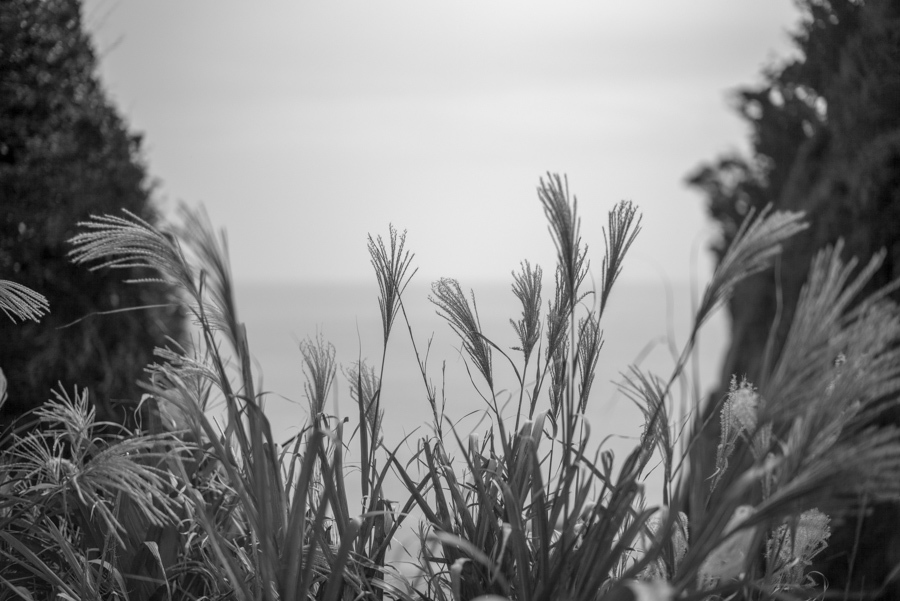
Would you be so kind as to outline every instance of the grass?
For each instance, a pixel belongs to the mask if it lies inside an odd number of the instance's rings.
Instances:
[[[415,354],[434,423],[410,456],[400,456],[406,441],[385,441],[380,424],[392,409],[380,389],[390,339],[401,321],[415,345],[402,294],[415,273],[404,235],[390,228],[386,239],[369,237],[369,252],[379,288],[384,345],[379,365],[361,359],[345,370],[358,411],[352,420],[328,415],[326,401],[338,371],[333,347],[318,337],[300,346],[309,409],[306,426],[289,441],[275,441],[254,379],[245,329],[237,315],[224,235],[217,236],[203,213],[185,212],[178,230],[162,231],[132,215],[94,217],[73,240],[72,260],[95,269],[141,265],[152,279],[175,285],[199,332],[191,348],[161,348],[147,374],[138,431],[96,421],[87,390],[59,391],[33,415],[38,427],[6,433],[0,481],[0,599],[250,600],[337,599],[470,600],[797,598],[846,597],[810,570],[815,556],[828,546],[831,519],[871,502],[900,496],[900,438],[894,430],[869,425],[900,390],[900,313],[883,293],[857,298],[883,257],[862,268],[842,260],[840,246],[823,250],[814,262],[783,352],[759,383],[735,382],[713,413],[722,423],[714,476],[705,479],[689,454],[703,424],[698,403],[682,412],[672,386],[684,378],[699,328],[743,278],[769,268],[788,239],[805,228],[802,214],[777,212],[748,217],[696,308],[693,330],[671,374],[648,374],[632,366],[624,390],[642,409],[646,422],[637,447],[621,462],[594,440],[585,415],[602,346],[602,316],[641,222],[635,206],[621,202],[609,212],[599,290],[584,289],[590,255],[581,238],[577,205],[564,178],[550,174],[537,189],[558,254],[550,300],[543,299],[542,268],[524,262],[511,283],[522,313],[510,320],[519,343],[502,349],[482,333],[475,296],[447,277],[433,283],[431,301],[459,337],[474,393],[483,399],[487,432],[479,437],[453,429],[428,375],[427,351]],[[37,319],[47,307],[34,292],[0,281],[0,308],[18,319]],[[389,548],[405,533],[416,536],[415,572],[387,560]],[[517,383],[514,406],[504,410],[494,386],[498,369],[513,374]],[[650,505],[643,493],[646,478],[662,479],[662,504]],[[385,498],[386,482],[399,480],[406,496],[398,502]]]

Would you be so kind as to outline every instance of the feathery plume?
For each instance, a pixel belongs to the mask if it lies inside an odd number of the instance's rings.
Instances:
[[[80,503],[85,512],[96,517],[105,528],[108,536],[115,537],[120,544],[124,544],[121,535],[127,532],[117,516],[117,496],[126,496],[150,524],[159,526],[173,523],[178,519],[176,511],[181,502],[174,492],[168,471],[152,464],[183,450],[183,446],[169,435],[116,436],[101,438],[97,435],[97,428],[106,425],[94,421],[95,414],[86,390],[79,392],[76,388],[73,400],[65,391],[54,391],[55,398],[49,401],[35,413],[45,428],[14,439],[9,455],[12,460],[4,469],[19,475],[31,493],[38,494],[47,504],[58,498],[64,506]]]
[[[572,311],[579,300],[578,290],[587,273],[589,263],[586,259],[588,247],[582,246],[580,232],[580,219],[577,213],[577,197],[570,200],[567,178],[562,178],[558,175],[548,173],[546,182],[541,178],[538,190],[538,195],[549,223],[549,227],[557,252],[558,267],[560,271],[565,309]]]
[[[439,315],[445,319],[460,338],[466,351],[478,370],[486,380],[490,389],[493,390],[493,378],[490,347],[482,333],[477,313],[477,307],[472,293],[472,307],[462,292],[457,280],[449,278],[442,278],[432,284],[433,296],[429,295],[429,300],[440,309]]]
[[[0,280],[0,310],[15,323],[17,318],[23,321],[30,319],[38,323],[41,317],[49,311],[49,303],[44,296],[18,283],[6,280]]]
[[[549,347],[547,351],[548,370],[550,378],[550,382],[549,395],[550,399],[551,415],[554,420],[559,416],[562,405],[565,399],[565,395],[568,384],[568,346],[567,344],[568,336],[563,328],[560,342],[555,348],[551,354]]]
[[[78,226],[87,230],[68,240],[75,247],[68,253],[75,264],[100,261],[89,269],[95,271],[106,267],[115,268],[146,268],[157,272],[157,277],[127,280],[129,282],[142,282],[149,281],[168,282],[189,290],[194,287],[193,274],[186,261],[181,247],[173,235],[161,232],[144,220],[123,208],[126,218],[109,215],[93,216],[88,222],[79,222]]]
[[[602,316],[614,283],[620,274],[624,257],[641,229],[640,225],[642,216],[638,215],[636,224],[633,222],[638,209],[629,201],[622,201],[608,214],[609,230],[603,228],[604,243],[606,252],[602,264],[602,282],[599,314]]]
[[[783,524],[776,528],[767,542],[766,557],[772,565],[770,580],[773,591],[783,590],[788,588],[814,585],[812,579],[806,576],[806,571],[812,563],[812,559],[826,548],[831,532],[829,525],[830,517],[815,508],[804,512],[790,523]]]
[[[375,270],[380,292],[379,305],[383,329],[384,344],[387,343],[393,323],[400,308],[399,301],[402,294],[416,270],[407,276],[407,272],[414,256],[404,249],[406,234],[405,230],[399,235],[393,225],[389,225],[389,252],[380,235],[374,240],[370,234],[368,238],[368,249],[372,265]]]
[[[565,346],[568,340],[567,331],[568,316],[570,312],[564,286],[562,269],[558,266],[555,275],[555,292],[553,301],[548,301],[547,328],[546,338],[547,342],[546,353],[548,359],[557,353],[557,346]]]
[[[807,228],[808,224],[802,221],[804,213],[779,211],[770,214],[771,205],[762,210],[755,219],[753,213],[748,215],[714,273],[711,281],[707,286],[695,318],[697,325],[702,324],[717,306],[730,296],[735,285],[740,281],[771,266],[776,256],[781,253],[783,242],[797,233]]]
[[[597,316],[592,312],[580,320],[578,329],[579,335],[576,353],[577,355],[580,374],[579,389],[579,412],[584,413],[593,383],[600,351],[603,345],[602,333]]]
[[[734,451],[737,440],[743,434],[748,436],[756,432],[758,419],[757,415],[760,403],[759,396],[752,386],[744,379],[739,386],[733,376],[727,398],[721,409],[721,426],[720,441],[717,448],[716,461],[716,468],[710,488],[711,492],[715,489],[728,467],[728,459]]]
[[[533,267],[526,260],[522,265],[519,273],[513,273],[514,281],[512,291],[522,304],[522,318],[517,322],[509,319],[520,341],[520,346],[513,349],[523,352],[526,365],[540,336],[540,313],[542,281],[542,269],[538,266]]]
[[[336,351],[333,345],[324,341],[321,336],[317,336],[315,340],[309,339],[300,342],[300,350],[303,360],[303,371],[307,379],[303,387],[310,405],[310,415],[319,417],[324,411],[329,391],[336,375]]]
[[[354,402],[362,405],[368,426],[368,431],[372,433],[372,437],[378,442],[381,437],[381,425],[384,413],[377,402],[376,395],[379,389],[379,381],[374,368],[362,361],[354,363],[344,374],[349,384],[351,397]]]

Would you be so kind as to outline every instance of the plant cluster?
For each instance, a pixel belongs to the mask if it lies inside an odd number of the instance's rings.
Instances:
[[[0,413],[0,428],[43,403],[56,382],[89,387],[100,419],[133,424],[132,415],[141,391],[136,385],[147,363],[153,360],[153,348],[165,344],[166,336],[182,339],[184,319],[166,286],[121,286],[120,273],[79,269],[67,260],[67,240],[77,233],[79,220],[125,208],[151,223],[159,217],[151,181],[143,158],[141,136],[131,132],[98,78],[98,56],[83,24],[81,0],[9,0],[0,3],[0,275],[42,293],[54,310],[42,320],[17,324],[0,317],[0,364],[6,370],[10,398]]]
[[[380,385],[393,326],[401,314],[416,345],[403,303],[403,291],[415,273],[404,236],[391,227],[387,240],[369,237],[369,251],[378,282],[384,346],[379,368],[361,359],[345,370],[358,411],[352,420],[328,415],[326,400],[338,372],[334,348],[318,337],[300,345],[309,410],[305,429],[280,445],[273,437],[254,378],[245,328],[238,318],[224,237],[217,237],[204,214],[186,211],[178,231],[162,231],[133,215],[93,217],[73,240],[73,261],[103,268],[149,269],[153,279],[177,288],[198,333],[190,348],[160,348],[144,382],[144,421],[133,431],[97,421],[85,391],[61,392],[35,413],[40,429],[7,434],[0,479],[0,599],[338,599],[469,600],[810,598],[830,593],[809,566],[827,546],[832,519],[858,507],[860,497],[883,499],[900,496],[900,438],[895,430],[869,428],[870,416],[894,402],[900,383],[900,311],[882,294],[856,299],[882,257],[861,269],[840,259],[840,247],[822,250],[812,269],[783,354],[762,382],[735,381],[716,412],[722,424],[714,477],[700,487],[688,458],[699,430],[697,406],[678,413],[673,384],[684,378],[699,328],[741,280],[770,266],[785,240],[805,227],[800,213],[763,212],[743,224],[697,307],[693,331],[671,374],[661,377],[631,367],[623,389],[643,410],[646,422],[636,449],[621,461],[594,441],[585,415],[603,342],[601,320],[628,250],[641,226],[634,205],[622,201],[609,212],[599,290],[585,290],[590,254],[581,237],[577,205],[564,179],[550,174],[537,189],[557,251],[554,288],[543,313],[542,269],[526,262],[513,277],[512,291],[521,305],[521,318],[510,320],[519,344],[504,350],[482,331],[475,300],[452,278],[433,283],[431,301],[459,337],[475,394],[482,396],[488,429],[482,436],[457,431],[447,417],[421,353],[417,364],[433,415],[432,434],[421,439],[411,457],[399,456],[404,441],[385,441],[380,424],[392,408]],[[0,302],[23,319],[42,309],[32,293],[0,286]],[[404,528],[418,539],[414,572],[387,558]],[[509,369],[517,381],[517,402],[507,410],[498,400],[497,371]],[[399,478],[407,497],[398,503],[385,497],[386,481]],[[662,499],[645,498],[646,481],[661,480]]]
[[[774,269],[742,283],[729,304],[730,340],[720,375],[718,394],[725,394],[732,373],[760,383],[767,369],[763,357],[782,354],[803,286],[817,252],[842,240],[844,255],[866,263],[883,248],[890,256],[871,277],[864,294],[872,293],[900,275],[896,258],[900,255],[900,106],[900,4],[894,0],[796,0],[797,18],[789,34],[790,50],[766,64],[752,81],[733,90],[730,104],[746,130],[746,151],[727,151],[694,167],[686,182],[702,195],[704,204],[723,235],[713,248],[718,258],[723,255],[748,212],[772,204],[777,209],[807,211],[808,231],[792,241]],[[861,592],[890,575],[898,558],[892,549],[900,548],[900,512],[895,501],[869,506],[858,518],[835,522],[831,550],[818,565],[835,586]],[[712,419],[709,433],[695,449],[698,457],[715,455],[717,419]],[[900,425],[900,412],[888,409],[877,418],[881,424]],[[885,599],[900,598],[900,582],[882,593]],[[707,477],[714,472],[712,461],[702,467]],[[855,566],[852,570],[847,559],[852,550]],[[893,291],[892,300],[900,303],[900,291]]]

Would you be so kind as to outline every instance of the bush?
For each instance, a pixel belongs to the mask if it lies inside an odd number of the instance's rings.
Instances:
[[[57,382],[90,386],[102,419],[122,421],[131,415],[140,392],[137,383],[156,346],[166,345],[166,334],[181,340],[183,316],[167,287],[126,287],[112,274],[75,268],[66,258],[66,240],[75,235],[77,222],[91,216],[126,209],[151,222],[157,217],[151,198],[152,189],[141,156],[141,138],[129,132],[97,80],[95,54],[82,25],[79,0],[11,0],[0,3],[0,213],[0,276],[43,293],[53,310],[43,321],[16,326],[6,319],[0,319],[0,365],[9,378],[9,399],[0,420],[0,426],[43,402]]]

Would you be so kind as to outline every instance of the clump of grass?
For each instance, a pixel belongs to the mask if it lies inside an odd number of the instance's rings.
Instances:
[[[415,272],[404,235],[390,226],[387,241],[369,236],[368,248],[378,284],[383,346],[380,366],[360,357],[345,370],[358,411],[354,421],[329,415],[328,395],[338,370],[334,348],[319,337],[302,342],[298,359],[307,377],[308,424],[281,445],[274,438],[251,367],[248,331],[238,319],[224,236],[216,235],[204,213],[183,212],[181,227],[161,232],[133,215],[94,217],[74,240],[73,260],[97,268],[144,267],[149,273],[137,286],[160,280],[177,285],[199,334],[192,348],[159,349],[145,384],[146,421],[136,433],[96,422],[84,392],[60,393],[34,415],[41,429],[11,436],[0,469],[0,599],[375,599],[464,600],[808,598],[821,594],[825,584],[809,571],[815,556],[828,546],[831,518],[859,508],[859,499],[894,499],[900,492],[900,438],[895,430],[871,428],[872,417],[895,402],[900,385],[900,313],[883,293],[857,300],[882,257],[860,270],[840,259],[840,247],[823,250],[813,265],[782,355],[759,382],[735,382],[719,410],[722,430],[714,477],[698,486],[698,472],[690,463],[691,415],[677,415],[672,384],[681,378],[702,324],[743,278],[770,267],[786,239],[805,228],[801,214],[763,212],[747,219],[701,299],[687,343],[670,374],[649,374],[631,366],[623,390],[641,407],[646,422],[637,447],[621,462],[594,440],[586,415],[604,345],[601,321],[629,249],[640,229],[640,216],[631,202],[618,203],[608,214],[599,292],[583,290],[591,262],[567,179],[551,174],[537,188],[557,253],[553,290],[542,316],[543,270],[525,261],[511,282],[522,316],[510,319],[518,344],[508,350],[495,343],[479,321],[475,298],[449,277],[434,282],[431,299],[461,342],[476,393],[484,398],[489,428],[479,436],[456,430],[442,410],[404,309],[403,294]],[[412,457],[400,457],[404,441],[385,441],[381,423],[392,409],[381,385],[391,331],[401,313],[410,335],[434,420],[433,434],[420,439]],[[414,576],[387,558],[402,529],[418,536],[417,571]],[[20,300],[0,306],[24,320],[42,309],[37,297],[9,287]],[[515,377],[518,403],[501,406],[495,389],[501,369]],[[398,479],[407,498],[393,502],[384,495],[387,481]],[[662,480],[662,499],[646,499],[643,488],[650,477]]]
[[[34,412],[40,427],[23,436],[15,435],[3,456],[0,496],[0,565],[7,566],[0,576],[8,587],[44,594],[50,591],[65,597],[93,599],[126,592],[130,576],[142,566],[131,566],[144,544],[144,533],[177,522],[180,516],[180,504],[165,461],[187,451],[180,441],[163,434],[129,433],[116,424],[97,422],[86,391],[75,390],[71,397],[65,390],[56,391],[53,398]]]

